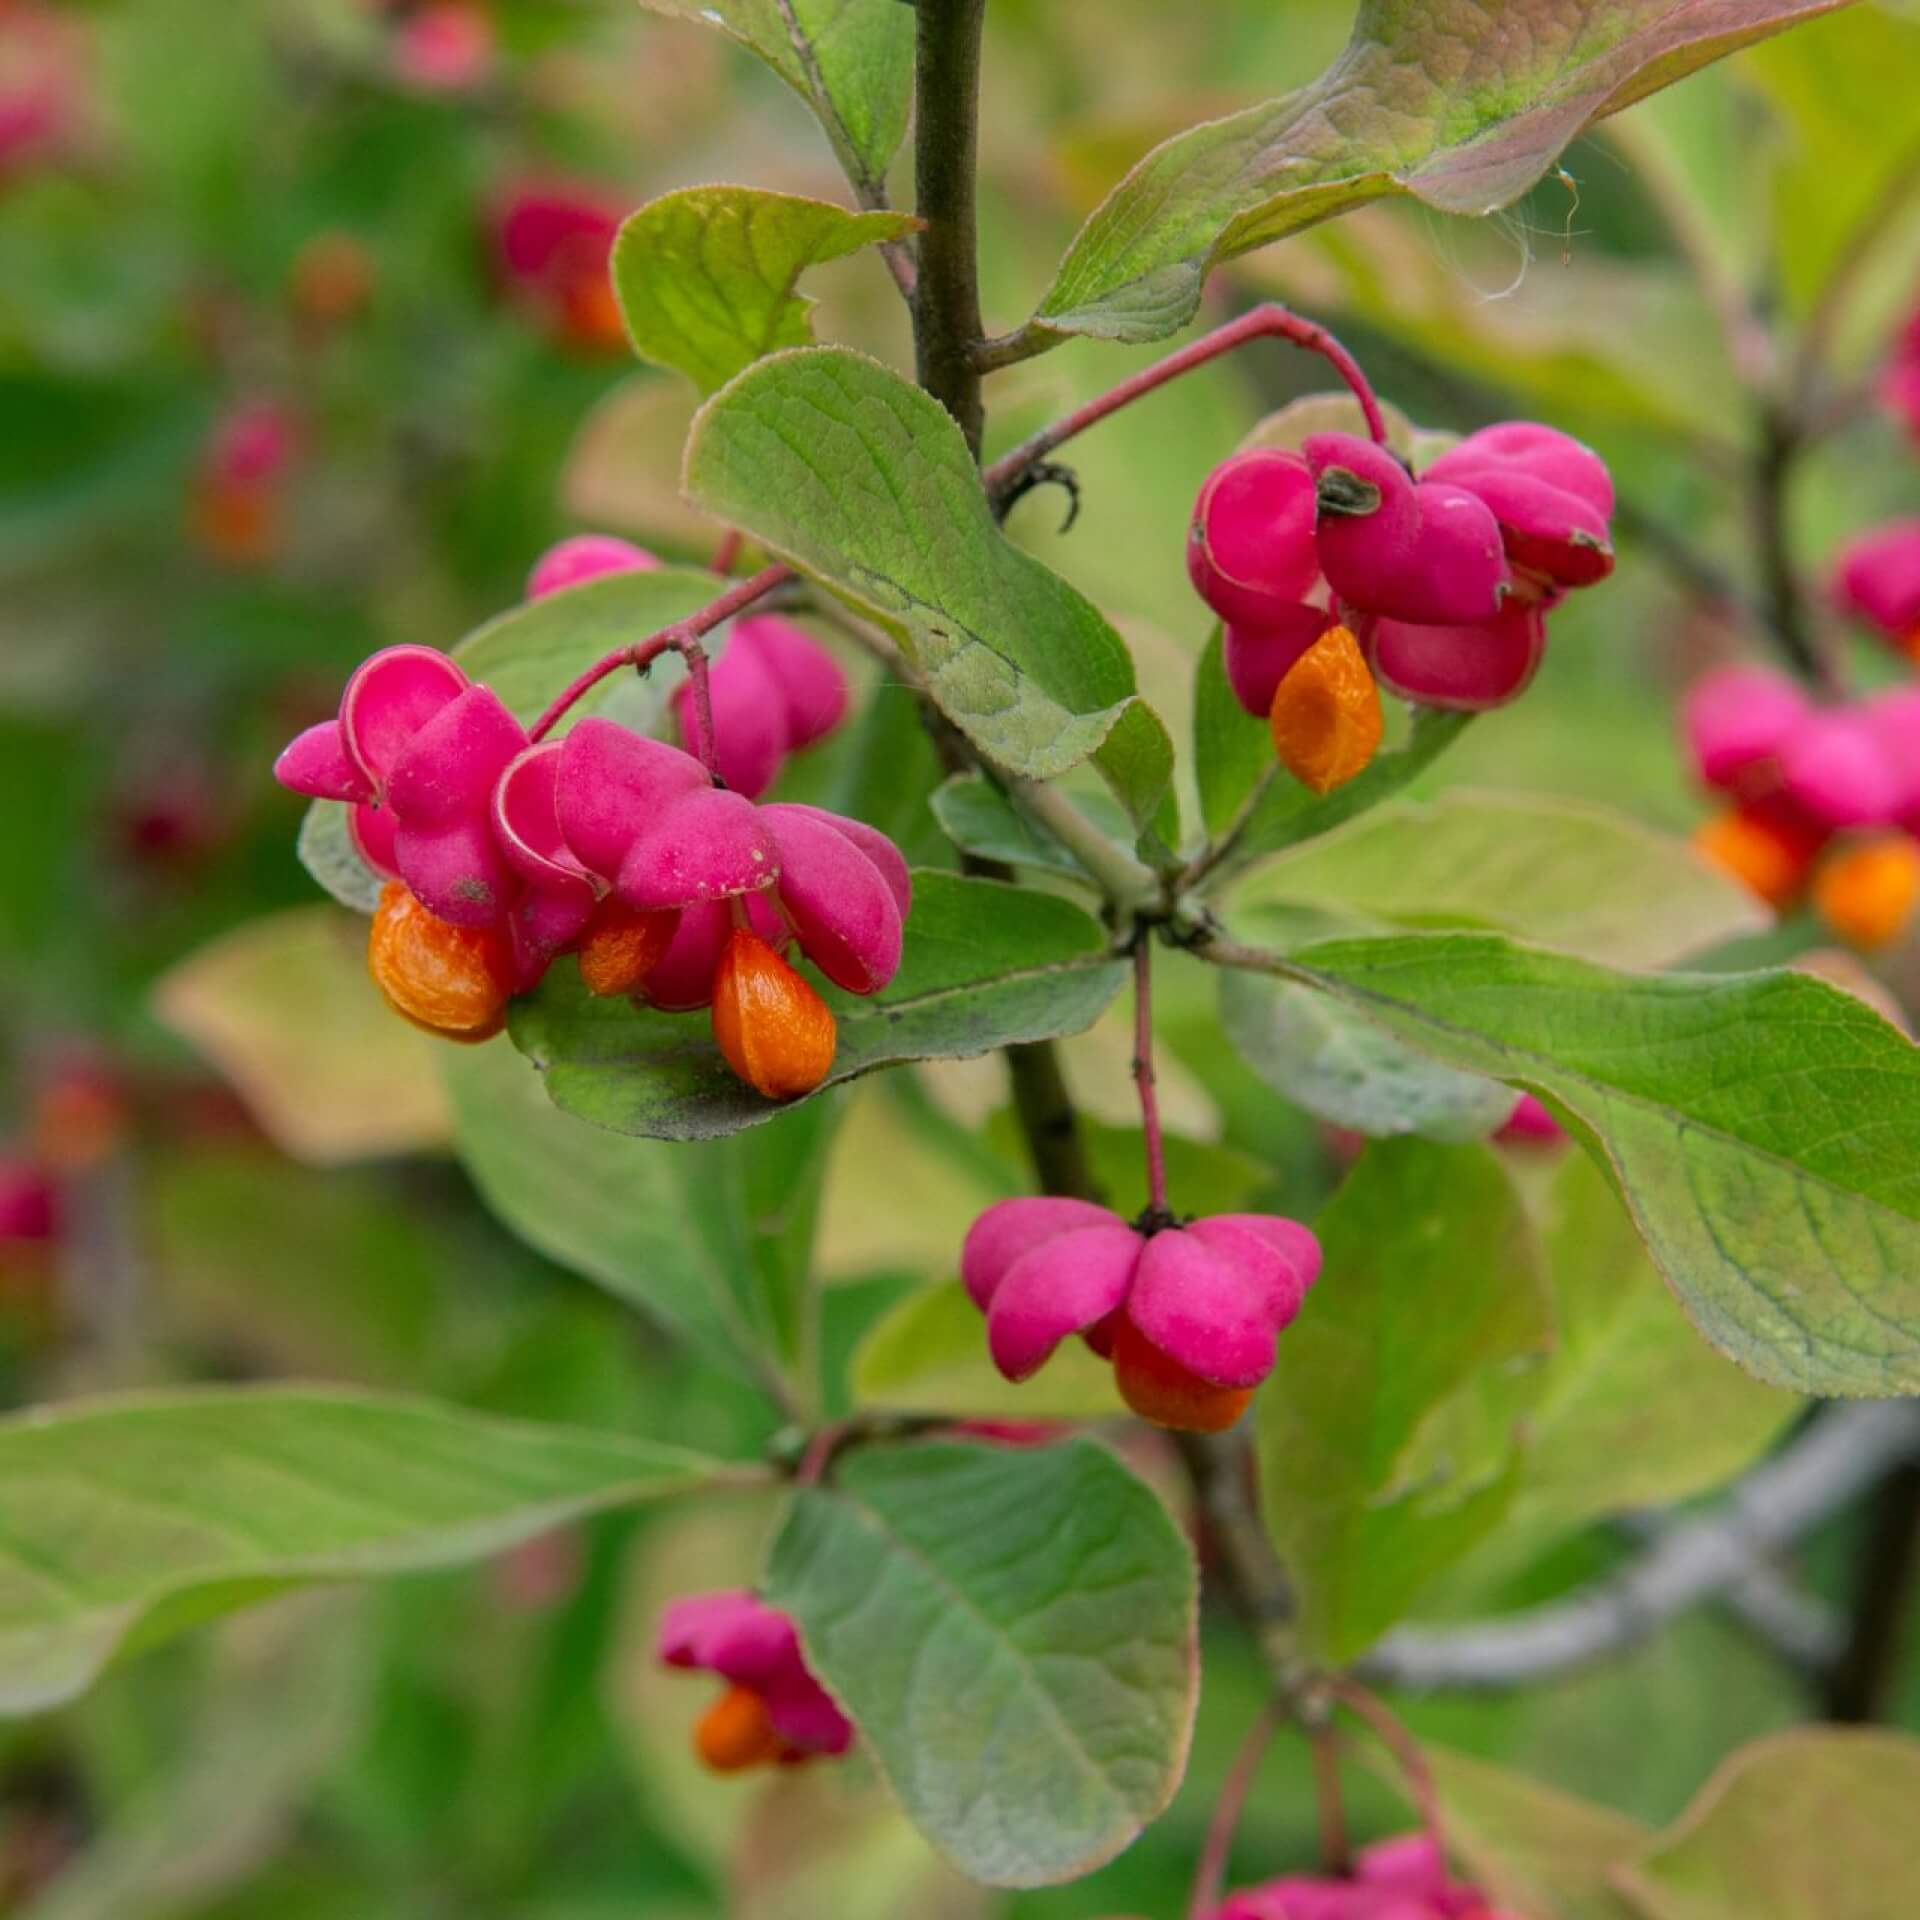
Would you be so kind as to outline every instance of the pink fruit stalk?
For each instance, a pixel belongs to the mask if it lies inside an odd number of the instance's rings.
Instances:
[[[1074,1333],[1115,1364],[1117,1384],[1138,1413],[1161,1424],[1213,1430],[1230,1424],[1274,1365],[1278,1333],[1294,1318],[1320,1267],[1320,1250],[1313,1234],[1296,1222],[1268,1215],[1225,1215],[1145,1233],[1104,1208],[1079,1200],[1034,1197],[1000,1202],[977,1218],[963,1245],[960,1277],[987,1320],[988,1343],[995,1365],[1010,1381],[1028,1379]]]
[[[850,699],[846,677],[833,657],[803,629],[776,616],[765,615],[737,619],[709,679],[718,772],[730,789],[754,800],[772,786],[788,756],[828,736],[844,719]],[[672,700],[683,742],[693,737],[691,684],[678,688]]]

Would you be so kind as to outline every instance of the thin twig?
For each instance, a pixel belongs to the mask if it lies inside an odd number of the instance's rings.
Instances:
[[[1437,1787],[1429,1762],[1409,1728],[1379,1699],[1349,1675],[1331,1675],[1326,1682],[1328,1692],[1350,1713],[1368,1727],[1389,1751],[1401,1773],[1437,1857],[1444,1862],[1447,1857],[1447,1844]]]
[[[1134,944],[1135,1036],[1132,1069],[1142,1116],[1149,1213],[1159,1220],[1169,1219],[1165,1150],[1159,1108],[1153,1054],[1151,971],[1152,937],[1144,927],[1136,935]]]
[[[1852,1501],[1897,1464],[1920,1457],[1920,1402],[1849,1403],[1826,1412],[1786,1449],[1744,1477],[1720,1506],[1705,1516],[1677,1524],[1622,1570],[1559,1602],[1457,1627],[1399,1630],[1387,1636],[1359,1666],[1373,1683],[1418,1689],[1490,1690],[1514,1688],[1582,1666],[1635,1645],[1680,1613],[1734,1587],[1770,1555]]]
[[[1353,1856],[1340,1770],[1341,1744],[1338,1728],[1330,1720],[1307,1731],[1307,1736],[1312,1762],[1322,1868],[1327,1875],[1344,1878],[1352,1872]]]
[[[1043,429],[986,468],[983,478],[990,497],[998,498],[1030,468],[1068,440],[1172,380],[1251,341],[1264,338],[1282,338],[1329,361],[1358,401],[1370,435],[1381,446],[1388,440],[1384,416],[1368,379],[1350,353],[1322,326],[1268,303],[1209,333],[1126,380]]]
[[[1258,1771],[1284,1715],[1277,1701],[1265,1704],[1238,1749],[1210,1819],[1206,1839],[1197,1863],[1188,1907],[1188,1920],[1212,1920],[1222,1895],[1233,1840]]]
[[[703,636],[795,576],[783,565],[772,565],[731,588],[691,615],[633,644],[615,650],[584,671],[558,695],[528,731],[534,742],[541,741],[580,698],[610,675],[630,665],[643,672],[666,651],[679,651],[686,662],[694,693],[696,754],[711,771],[713,766],[713,728],[705,649],[699,644]]]

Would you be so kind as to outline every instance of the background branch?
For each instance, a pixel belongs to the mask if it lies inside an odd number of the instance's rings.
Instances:
[[[1505,1689],[1550,1677],[1633,1646],[1678,1614],[1747,1580],[1766,1557],[1848,1504],[1894,1468],[1920,1457],[1920,1402],[1847,1403],[1821,1416],[1784,1450],[1744,1477],[1720,1506],[1701,1518],[1675,1524],[1624,1569],[1561,1601],[1483,1622],[1447,1628],[1403,1629],[1387,1636],[1359,1666],[1371,1682],[1415,1689]]]

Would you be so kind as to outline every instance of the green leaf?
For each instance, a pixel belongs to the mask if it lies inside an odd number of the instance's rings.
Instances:
[[[829,202],[736,186],[703,186],[670,193],[644,206],[623,223],[611,257],[613,282],[633,345],[643,358],[680,371],[709,393],[770,351],[811,343],[810,302],[794,291],[806,268],[905,235],[917,224],[911,216],[890,212],[852,212]]]
[[[663,568],[605,575],[513,608],[468,634],[451,652],[472,679],[490,686],[523,725],[530,725],[578,674],[623,645],[638,641],[698,610],[715,597],[719,585],[712,574],[689,568]],[[578,701],[552,731],[560,738],[583,716],[600,711],[640,729],[654,724],[684,671],[676,657],[657,662],[643,682],[628,674],[610,676]]]
[[[368,917],[377,907],[384,880],[363,858],[348,831],[348,805],[336,801],[318,800],[311,802],[302,820],[297,842],[297,855],[311,877],[337,902]]]
[[[889,632],[922,676],[934,701],[989,758],[1017,774],[1052,779],[1091,757],[1139,827],[1152,818],[1171,777],[1172,749],[1163,724],[1138,697],[1132,660],[1118,634],[1085,597],[1006,539],[994,519],[960,430],[939,403],[876,362],[840,348],[814,348],[773,355],[740,375],[702,408],[687,447],[686,491],[696,505],[745,531]]]
[[[1193,753],[1203,824],[1210,839],[1225,835],[1251,794],[1275,767],[1275,751],[1268,725],[1242,709],[1224,674],[1222,630],[1215,626],[1195,668],[1193,706]]]
[[[122,1647],[300,1583],[403,1573],[479,1560],[584,1513],[693,1487],[724,1469],[700,1456],[619,1435],[486,1418],[436,1403],[327,1388],[178,1391],[62,1405],[0,1421],[0,1477],[7,1521],[0,1539],[0,1713],[36,1712],[81,1692]]]
[[[442,1071],[453,1108],[456,1149],[490,1209],[536,1249],[654,1317],[749,1379],[795,1359],[802,1340],[801,1307],[834,1103],[809,1103],[739,1138],[684,1145],[637,1139],[587,1125],[554,1106],[530,1062],[504,1042],[476,1048],[442,1048]]]
[[[1383,802],[1419,777],[1462,732],[1473,715],[1415,707],[1405,740],[1379,753],[1365,772],[1324,797],[1315,794],[1272,760],[1225,831],[1215,836],[1229,847],[1209,875],[1205,891],[1217,893],[1257,860],[1328,832]]]
[[[1505,1171],[1490,1151],[1402,1141],[1370,1147],[1318,1223],[1326,1264],[1300,1315],[1280,1341],[1278,1365],[1258,1398],[1258,1434],[1265,1517],[1300,1598],[1302,1634],[1313,1652],[1343,1663],[1365,1648],[1498,1523],[1514,1492],[1520,1422],[1532,1384],[1525,1366],[1550,1344],[1552,1329],[1537,1240]]]
[[[809,1660],[857,1723],[909,1818],[970,1877],[998,1886],[1040,1885],[1081,1876],[1115,1855],[1166,1807],[1183,1771],[1197,1698],[1196,1585],[1192,1556],[1161,1502],[1102,1447],[1079,1440],[1035,1450],[928,1444],[858,1453],[844,1462],[830,1486],[801,1493],[771,1554],[767,1596],[797,1619]]]
[[[863,189],[877,189],[906,129],[911,99],[914,28],[912,12],[895,0],[641,0],[653,12],[718,27],[767,63],[814,111],[850,178]]]
[[[1011,865],[1034,867],[1087,883],[1090,876],[1071,851],[1047,830],[1016,807],[1001,789],[981,774],[952,775],[932,796],[931,806],[940,827],[961,851]]]
[[[1444,212],[1482,215],[1509,204],[1542,177],[1581,129],[1737,48],[1839,4],[1839,0],[1752,0],[1708,10],[1677,0],[1552,5],[1532,0],[1458,16],[1407,0],[1365,0],[1347,50],[1321,78],[1290,94],[1177,135],[1143,158],[1082,226],[1034,320],[1047,331],[1138,341],[1165,337],[1192,319],[1210,268],[1371,199],[1404,193]]]
[[[1641,1853],[1651,1829],[1614,1809],[1584,1800],[1541,1782],[1436,1745],[1422,1743],[1445,1813],[1448,1838],[1460,1855],[1469,1879],[1502,1906],[1535,1920],[1633,1920],[1632,1910],[1609,1883],[1614,1869]]]
[[[1668,1506],[1715,1488],[1752,1463],[1803,1408],[1801,1399],[1749,1377],[1692,1335],[1599,1168],[1584,1154],[1568,1154],[1554,1177],[1546,1226],[1548,1270],[1558,1337],[1530,1413],[1531,1437],[1518,1490],[1502,1530],[1473,1565],[1511,1567],[1596,1518],[1635,1509]]]
[[[1513,1090],[1496,1081],[1448,1067],[1413,1049],[1346,1005],[1310,988],[1253,974],[1223,973],[1218,986],[1224,1032],[1241,1059],[1273,1090],[1320,1119],[1379,1139],[1409,1134],[1454,1143],[1484,1139],[1505,1122],[1514,1107]]]
[[[1645,977],[1517,946],[1493,935],[1446,934],[1326,943],[1276,963],[1286,977],[1319,985],[1440,1062],[1521,1085],[1544,1096],[1600,1156],[1662,1272],[1701,1334],[1760,1378],[1807,1393],[1892,1395],[1920,1391],[1920,1051],[1861,1001],[1799,972]]]
[[[1234,896],[1234,921],[1256,903],[1276,902],[1388,928],[1486,928],[1623,967],[1661,967],[1772,926],[1772,917],[1750,894],[1680,841],[1599,809],[1544,799],[1455,790],[1427,803],[1398,801],[1269,862]]]
[[[159,1020],[193,1045],[232,1085],[261,1129],[288,1155],[312,1165],[331,1166],[443,1146],[447,1130],[447,1111],[434,1075],[435,1042],[399,1018],[367,972],[365,924],[323,904],[288,909],[241,925],[177,963],[154,987],[152,1005]]]
[[[1888,1920],[1920,1910],[1920,1859],[1911,1842],[1912,1809],[1920,1802],[1920,1739],[1887,1730],[1821,1728],[1787,1732],[1750,1744],[1730,1759],[1677,1824],[1656,1839],[1642,1860],[1621,1870],[1619,1882],[1648,1920]]]
[[[1118,991],[1128,967],[1110,953],[1102,928],[1070,900],[924,868],[916,873],[902,969],[887,989],[867,1000],[828,989],[838,1024],[838,1049],[827,1088],[902,1060],[974,1056],[1012,1043],[1078,1032],[1090,1025]],[[714,1045],[706,1016],[652,1013],[588,995],[568,970],[556,970],[535,994],[516,1000],[509,1021],[514,1042],[542,1068],[552,1100],[571,1115],[617,1132],[680,1140],[709,1138],[768,1121],[783,1111],[734,1078]]]
[[[1078,1342],[1067,1342],[1039,1374],[1023,1384],[1008,1382],[993,1365],[987,1351],[983,1317],[959,1281],[948,1281],[916,1292],[889,1310],[864,1336],[851,1365],[855,1403],[863,1407],[961,1417],[1010,1419],[1097,1418],[1125,1412],[1110,1367]]]

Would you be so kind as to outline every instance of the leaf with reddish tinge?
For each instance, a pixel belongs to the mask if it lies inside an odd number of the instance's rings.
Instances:
[[[1193,317],[1207,272],[1215,265],[1372,199],[1407,194],[1445,212],[1484,215],[1512,202],[1545,174],[1560,151],[1588,125],[1744,45],[1841,4],[1841,0],[1579,0],[1578,5],[1525,0],[1373,0],[1361,7],[1349,47],[1321,77],[1295,92],[1175,136],[1142,159],[1085,223],[1034,320],[1044,330],[1138,341],[1165,337]]]

